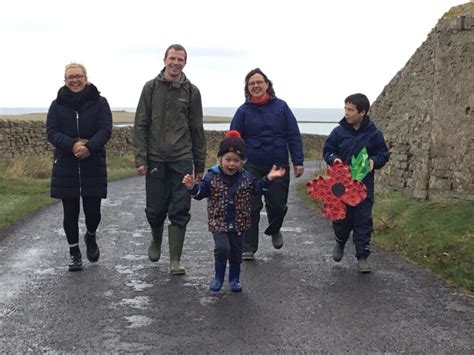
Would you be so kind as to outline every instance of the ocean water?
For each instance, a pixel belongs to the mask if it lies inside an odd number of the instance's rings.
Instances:
[[[329,108],[292,108],[292,111],[297,119],[301,133],[319,134],[328,135],[337,124],[344,114],[343,109]],[[49,108],[41,107],[30,107],[12,108],[0,108],[0,115],[11,115],[33,113],[40,113],[47,112]],[[233,107],[203,107],[204,115],[211,116],[233,117],[237,108]],[[222,130],[224,131],[229,129],[229,124],[214,123],[204,125],[206,130]],[[118,111],[122,111],[135,112],[135,107],[116,107],[111,110]]]

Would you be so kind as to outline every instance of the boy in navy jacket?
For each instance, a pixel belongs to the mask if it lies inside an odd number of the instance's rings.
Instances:
[[[193,198],[199,200],[208,197],[208,221],[209,231],[213,234],[215,245],[214,251],[215,265],[215,277],[209,287],[211,291],[218,292],[221,288],[224,280],[227,261],[229,261],[229,287],[232,292],[240,292],[242,288],[240,282],[240,265],[242,261],[242,246],[245,231],[249,229],[251,224],[251,207],[253,195],[260,194],[270,186],[272,179],[285,175],[285,169],[274,166],[268,174],[259,181],[250,173],[242,168],[245,161],[245,144],[238,131],[229,131],[220,144],[218,154],[219,164],[211,168],[200,182],[196,183],[192,175],[185,175],[182,182]]]
[[[338,127],[334,128],[325,143],[323,150],[324,158],[327,164],[332,165],[337,161],[351,164],[351,158],[358,155],[365,146],[369,161],[369,171],[362,181],[367,186],[367,198],[355,207],[346,206],[346,217],[341,220],[333,221],[336,243],[333,250],[333,258],[337,263],[342,259],[345,245],[352,230],[353,234],[353,242],[355,246],[358,263],[359,271],[366,274],[372,270],[366,259],[370,254],[370,241],[373,228],[372,221],[372,209],[374,201],[374,170],[382,168],[387,162],[389,158],[389,152],[383,134],[370,119],[367,113],[370,107],[370,102],[365,95],[358,93],[348,96],[345,100],[345,114]]]

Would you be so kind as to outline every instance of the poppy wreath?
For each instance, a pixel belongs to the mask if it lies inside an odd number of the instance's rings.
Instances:
[[[328,167],[328,171],[326,179],[320,176],[314,179],[309,181],[306,185],[309,196],[315,200],[323,202],[322,214],[332,220],[340,220],[345,218],[346,212],[346,205],[355,206],[364,200],[367,196],[367,189],[363,182],[353,179],[348,165],[340,162],[336,162],[332,166]]]

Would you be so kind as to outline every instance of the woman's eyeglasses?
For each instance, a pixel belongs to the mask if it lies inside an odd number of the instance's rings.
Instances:
[[[86,76],[84,75],[70,75],[66,77],[66,80],[71,81],[77,80],[81,80]]]
[[[247,85],[250,86],[261,85],[265,83],[265,81],[261,80],[258,80],[249,82],[248,83]]]

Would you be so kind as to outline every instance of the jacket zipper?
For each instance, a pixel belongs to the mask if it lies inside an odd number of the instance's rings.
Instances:
[[[78,168],[79,186],[79,197],[80,197],[82,193],[81,188],[82,184],[81,177],[81,162],[79,158],[78,161]],[[79,138],[80,140],[80,135],[79,116],[79,112],[77,111],[75,111],[76,115],[76,121],[77,135]]]

